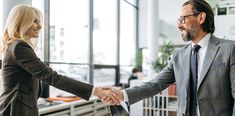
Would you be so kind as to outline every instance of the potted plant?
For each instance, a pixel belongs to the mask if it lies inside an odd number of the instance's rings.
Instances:
[[[158,57],[156,60],[157,61],[153,63],[153,66],[156,72],[159,72],[167,65],[171,55],[174,50],[174,46],[172,42],[170,41],[168,42],[164,42],[163,45],[162,44],[159,48],[159,52]]]

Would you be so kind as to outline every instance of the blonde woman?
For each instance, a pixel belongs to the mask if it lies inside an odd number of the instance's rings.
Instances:
[[[35,46],[32,41],[38,37],[41,29],[41,21],[42,17],[41,12],[37,9],[30,6],[24,5],[17,5],[11,10],[7,20],[2,40],[2,44],[1,49],[3,54],[2,65],[3,91],[3,93],[0,98],[0,116],[38,116],[37,100],[39,96],[40,92],[40,88],[39,79],[45,82],[48,84],[79,96],[84,99],[89,100],[90,96],[93,94],[99,97],[99,98],[105,95],[115,99],[110,93],[110,95],[102,89],[89,84],[74,80],[65,76],[60,75],[42,62],[36,55],[34,51]]]

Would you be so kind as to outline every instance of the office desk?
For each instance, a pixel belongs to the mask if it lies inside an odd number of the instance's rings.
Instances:
[[[39,115],[42,116],[111,116],[110,114],[109,105],[105,104],[104,105],[101,101],[96,98],[92,98],[90,101],[80,100],[75,101],[71,102],[65,102],[60,104],[56,104],[51,106],[47,106],[45,107],[39,108]]]

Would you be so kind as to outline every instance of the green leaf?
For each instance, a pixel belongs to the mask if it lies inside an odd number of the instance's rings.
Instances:
[[[171,55],[174,50],[174,46],[172,42],[170,41],[168,42],[164,42],[163,45],[162,44],[159,48],[159,55],[155,62],[153,63],[153,67],[157,73],[158,72],[159,72],[167,65]]]

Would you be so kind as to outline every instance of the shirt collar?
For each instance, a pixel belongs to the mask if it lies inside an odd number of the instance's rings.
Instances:
[[[198,46],[199,44],[201,48],[206,48],[209,42],[210,36],[211,38],[211,33],[209,33],[204,37],[203,38],[198,44]],[[196,44],[192,42],[192,47]]]

